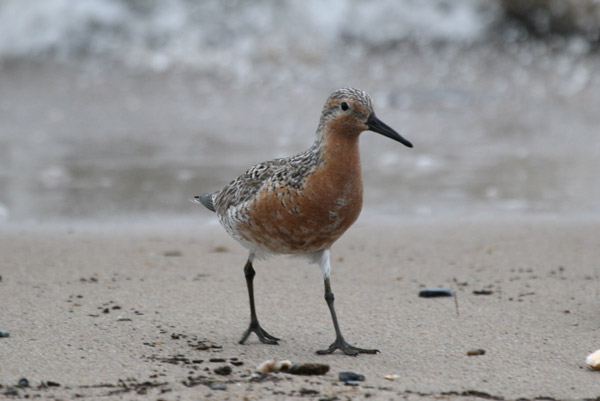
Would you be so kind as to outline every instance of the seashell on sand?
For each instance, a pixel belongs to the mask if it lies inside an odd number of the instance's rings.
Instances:
[[[263,362],[257,366],[256,371],[263,373],[270,373],[282,371],[288,371],[292,365],[291,361],[287,360],[275,360],[271,359]]]
[[[600,349],[587,356],[586,361],[587,365],[591,368],[595,370],[600,370]]]

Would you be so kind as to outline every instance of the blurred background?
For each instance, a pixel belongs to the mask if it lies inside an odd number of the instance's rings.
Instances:
[[[187,200],[198,194],[216,190],[257,162],[301,152],[311,145],[322,107],[331,91],[348,85],[366,90],[373,97],[378,116],[415,144],[412,150],[368,131],[361,138],[365,193],[364,217],[482,217],[563,216],[577,218],[600,217],[600,0],[334,0],[330,1],[112,0],[0,0],[0,222],[22,223],[66,221],[144,221],[162,219],[205,220],[213,215]]]

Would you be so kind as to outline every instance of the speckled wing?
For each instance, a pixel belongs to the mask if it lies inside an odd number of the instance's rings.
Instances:
[[[227,209],[232,206],[239,206],[252,199],[269,180],[288,164],[288,159],[282,158],[261,163],[252,167],[243,174],[232,181],[221,190],[212,194],[212,198],[215,210],[218,214],[222,215],[226,214]]]

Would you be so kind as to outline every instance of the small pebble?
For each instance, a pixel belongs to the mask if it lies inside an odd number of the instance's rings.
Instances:
[[[219,375],[229,375],[232,373],[232,369],[230,366],[226,365],[220,367],[218,367],[214,369],[214,372]]]
[[[591,368],[595,370],[600,370],[600,349],[587,356],[586,361],[587,365]]]
[[[301,388],[298,393],[302,396],[315,396],[319,394],[319,391],[314,389],[305,388]]]
[[[468,356],[478,356],[483,355],[487,352],[483,349],[471,349],[473,350],[469,350],[467,353]]]
[[[446,288],[427,288],[429,289],[424,289],[419,292],[419,297],[429,298],[438,297],[452,297],[453,295],[452,291],[450,289]]]
[[[347,371],[345,372],[340,372],[339,375],[339,380],[345,382],[351,381],[355,382],[359,381],[363,381],[365,380],[365,376],[364,375],[352,372]]]
[[[3,329],[0,329],[0,338],[9,337],[10,335],[10,334],[7,330]]]
[[[21,378],[18,382],[17,387],[24,388],[29,387],[29,383],[28,379],[24,378]]]
[[[298,375],[323,375],[327,373],[330,369],[329,365],[317,363],[306,363],[304,364],[296,364],[292,365],[288,371],[288,373]]]
[[[393,375],[388,375],[384,376],[384,379],[392,381],[399,379],[400,377],[401,376],[395,374]]]
[[[17,389],[13,388],[8,388],[3,394],[6,396],[18,396],[19,394]]]
[[[227,390],[227,386],[223,384],[216,384],[209,387],[213,390],[220,390],[224,391]]]
[[[250,382],[261,382],[266,379],[269,375],[265,373],[259,372],[253,372],[250,376]]]
[[[492,290],[474,290],[473,293],[475,295],[491,295],[495,292]]]

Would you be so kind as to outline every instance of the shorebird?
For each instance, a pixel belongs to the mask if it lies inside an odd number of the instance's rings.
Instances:
[[[267,161],[254,166],[219,191],[196,196],[194,200],[217,214],[220,223],[231,236],[250,251],[244,270],[249,297],[250,313],[250,324],[238,343],[243,344],[251,333],[255,333],[262,343],[278,344],[279,339],[271,335],[260,326],[257,316],[254,299],[253,282],[255,271],[253,267],[254,261],[271,255],[295,255],[307,257],[310,262],[319,264],[324,279],[325,296],[337,338],[327,349],[317,351],[318,354],[329,354],[338,349],[349,355],[378,353],[377,349],[364,349],[348,344],[343,337],[338,323],[330,281],[330,248],[357,219],[362,208],[362,183],[359,150],[359,135],[367,130],[379,133],[412,148],[411,143],[379,119],[374,112],[372,99],[366,92],[351,87],[334,91],[328,98],[322,111],[314,142],[308,150],[294,156]]]

